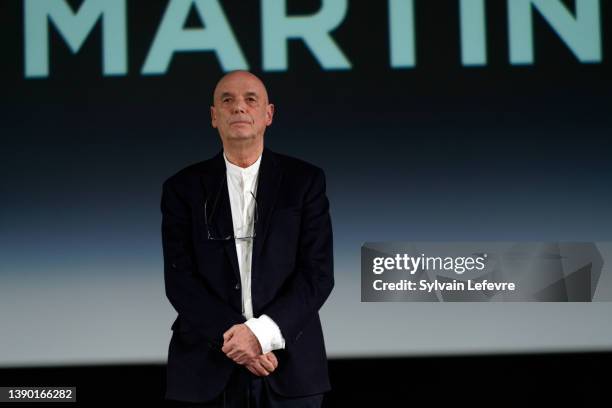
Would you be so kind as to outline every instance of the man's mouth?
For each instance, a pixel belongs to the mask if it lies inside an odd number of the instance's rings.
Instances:
[[[240,121],[236,121],[230,122],[230,125],[240,124],[244,124],[249,125],[251,124],[251,122],[244,120],[238,120]]]

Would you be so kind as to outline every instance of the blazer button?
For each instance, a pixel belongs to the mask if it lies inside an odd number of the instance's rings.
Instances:
[[[176,264],[174,263],[172,263],[171,266],[173,269],[176,269]]]
[[[234,288],[236,290],[240,290],[240,285],[241,284],[237,283]]]

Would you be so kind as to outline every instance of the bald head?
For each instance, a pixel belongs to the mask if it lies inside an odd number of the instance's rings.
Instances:
[[[213,95],[213,104],[215,105],[223,93],[227,91],[228,88],[234,88],[237,84],[252,88],[252,91],[260,96],[262,104],[268,104],[268,94],[264,84],[257,76],[247,71],[241,70],[237,70],[225,74],[216,84]]]

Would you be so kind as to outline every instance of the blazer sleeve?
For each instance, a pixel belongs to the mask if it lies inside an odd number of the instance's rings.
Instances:
[[[197,266],[192,236],[192,223],[190,206],[178,192],[175,182],[171,182],[172,178],[163,182],[161,203],[162,221],[162,243],[164,263],[164,274],[166,295],[172,305],[179,315],[181,321],[185,320],[187,325],[202,335],[213,345],[220,348],[223,343],[222,334],[234,324],[243,323],[246,319],[209,290],[205,282],[197,272]]]
[[[329,203],[326,193],[326,182],[323,170],[317,168],[305,195],[303,207],[295,271],[281,291],[279,296],[265,307],[262,313],[267,315],[278,325],[285,340],[287,348],[299,338],[304,327],[315,317],[333,289],[334,284],[333,267],[333,242],[331,220],[329,213]]]

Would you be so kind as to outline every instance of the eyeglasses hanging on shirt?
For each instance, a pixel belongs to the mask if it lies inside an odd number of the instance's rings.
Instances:
[[[256,235],[256,228],[258,217],[258,207],[256,198],[252,191],[249,192],[253,199],[254,205],[254,216],[252,217],[253,221],[252,234],[248,234],[244,236],[239,235],[237,237],[233,234],[223,237],[219,237],[211,233],[209,226],[216,210],[221,191],[226,186],[227,180],[226,176],[224,176],[220,187],[215,198],[209,220],[208,211],[208,197],[205,202],[204,207],[205,224],[207,231],[207,239],[216,241],[241,240],[245,240],[254,239]]]

